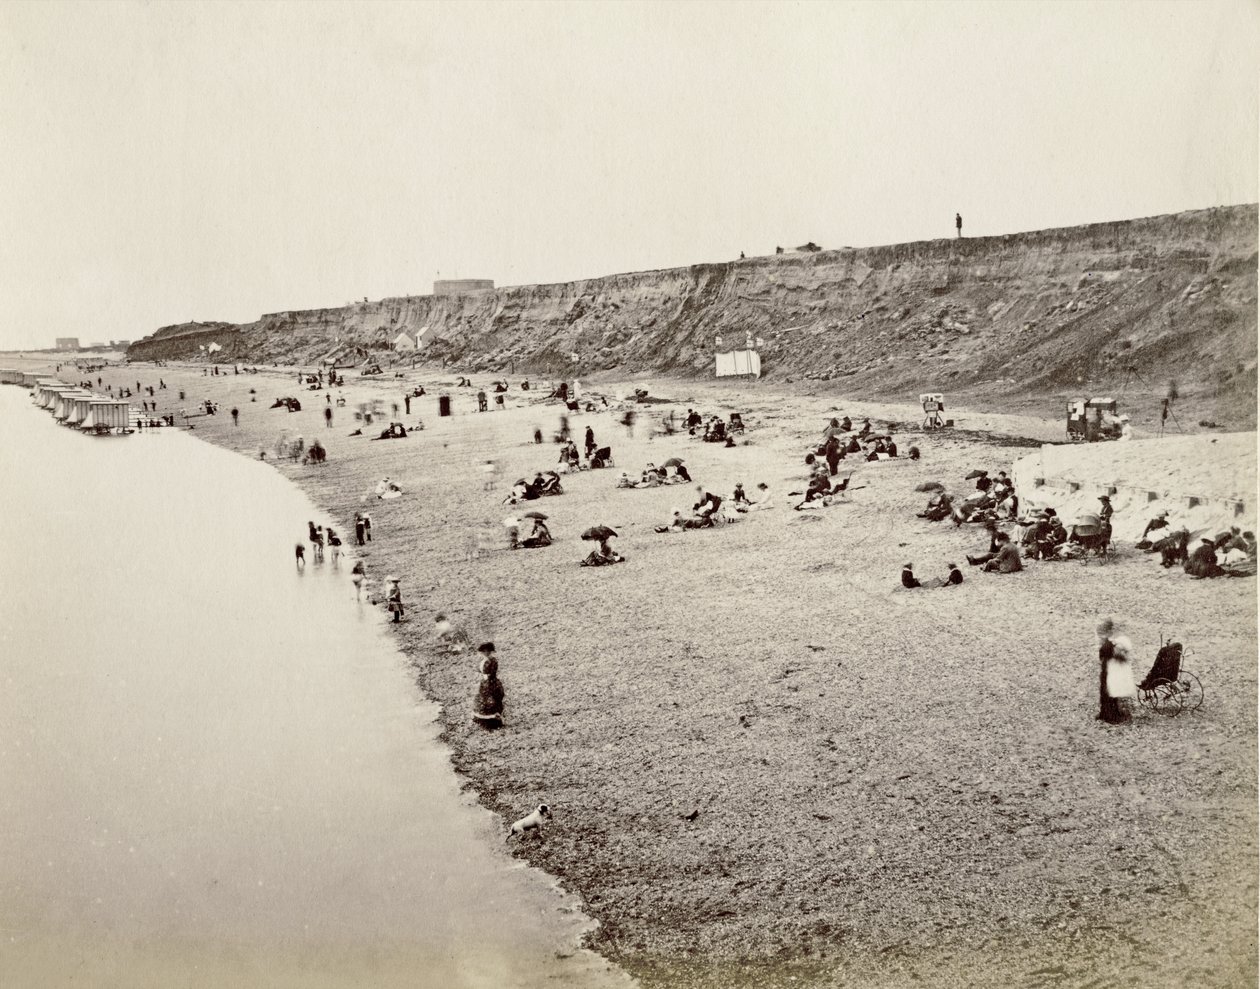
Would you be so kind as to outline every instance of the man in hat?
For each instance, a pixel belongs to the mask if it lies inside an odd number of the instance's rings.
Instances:
[[[999,532],[997,537],[1001,544],[994,558],[987,562],[983,568],[986,572],[1011,573],[1022,570],[1022,563],[1018,549],[1010,540],[1009,535]]]
[[[1169,511],[1165,509],[1159,512],[1154,518],[1149,521],[1144,529],[1139,541],[1146,541],[1149,534],[1160,529],[1168,528],[1170,523],[1168,522]]]
[[[995,558],[1002,545],[1002,538],[1005,534],[999,530],[996,522],[992,520],[986,520],[984,526],[990,537],[989,549],[986,553],[974,556],[970,555],[966,556],[968,563],[973,566],[986,564]]]

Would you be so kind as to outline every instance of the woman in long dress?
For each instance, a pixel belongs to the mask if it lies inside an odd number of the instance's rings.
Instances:
[[[1099,712],[1096,718],[1112,724],[1127,722],[1131,719],[1129,701],[1137,692],[1132,670],[1132,644],[1126,636],[1116,634],[1114,622],[1109,618],[1098,625],[1099,647]]]
[[[477,648],[484,655],[480,665],[481,679],[472,714],[473,721],[484,729],[492,730],[503,726],[504,688],[497,676],[498,665],[493,643],[484,643]]]

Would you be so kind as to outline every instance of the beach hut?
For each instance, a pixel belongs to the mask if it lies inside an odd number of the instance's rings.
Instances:
[[[84,393],[75,397],[73,403],[73,409],[66,418],[66,425],[73,426],[79,426],[87,416],[90,410],[90,404],[96,397],[88,393]]]
[[[93,431],[98,434],[107,434],[115,431],[130,432],[130,403],[125,400],[108,400],[92,399],[89,403],[88,413],[80,424],[81,429]]]
[[[392,347],[397,352],[413,352],[417,349],[416,340],[409,334],[405,331],[401,331],[392,341]]]
[[[21,373],[15,369],[5,368],[0,368],[0,383],[11,384],[17,384],[21,383]]]
[[[77,401],[81,399],[91,399],[91,394],[80,389],[61,393],[58,400],[58,404],[54,417],[63,422],[69,422],[74,414]]]
[[[37,394],[37,404],[46,409],[55,410],[60,394],[66,391],[72,390],[74,386],[59,382],[55,384],[45,384]]]

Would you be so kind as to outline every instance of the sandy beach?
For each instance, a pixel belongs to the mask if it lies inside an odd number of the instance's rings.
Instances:
[[[1232,986],[1255,980],[1256,888],[1256,593],[1254,580],[1195,581],[1124,544],[1109,564],[1030,563],[1020,575],[979,574],[962,559],[985,548],[980,528],[920,521],[926,479],[963,491],[970,468],[999,470],[1063,432],[1054,418],[954,404],[955,430],[924,436],[907,401],[861,401],[675,379],[586,385],[611,398],[636,386],[669,403],[643,406],[633,437],[610,411],[570,416],[576,439],[590,424],[600,445],[612,445],[617,468],[564,477],[565,495],[528,504],[549,514],[554,546],[509,553],[502,500],[512,479],[556,466],[558,446],[531,442],[536,425],[550,438],[562,407],[512,384],[506,411],[477,415],[472,394],[438,372],[407,376],[429,390],[400,421],[427,427],[395,442],[348,436],[358,401],[402,402],[403,380],[348,377],[332,428],[323,426],[324,393],[299,389],[291,369],[207,378],[199,367],[135,365],[101,372],[105,384],[167,382],[159,412],[217,400],[220,414],[188,419],[195,436],[254,458],[285,430],[326,445],[326,465],[275,464],[337,520],[349,545],[355,511],[370,511],[375,540],[360,550],[371,578],[399,574],[410,619],[395,631],[415,670],[417,688],[438,702],[456,767],[486,806],[504,816],[545,800],[555,811],[553,826],[515,851],[560,878],[601,924],[590,944],[650,986],[875,985],[1044,985],[1113,984]],[[1164,636],[1181,640],[1207,694],[1200,711],[1170,719],[1140,711],[1128,726],[1097,723],[1096,620],[1114,615],[1135,643],[1142,676]],[[833,414],[869,415],[924,458],[856,466],[851,497],[827,510],[792,512],[787,492],[804,489],[803,453]],[[672,508],[690,509],[693,486],[616,490],[617,473],[682,456],[698,484],[725,497],[736,482],[770,484],[779,507],[719,529],[658,535]],[[438,652],[431,620],[439,612],[498,649],[507,698],[507,730],[485,733],[469,724],[476,660]],[[734,448],[649,434],[647,415],[688,408],[745,415],[748,441]],[[596,523],[614,527],[625,565],[591,570],[576,565],[590,548],[577,535]],[[903,592],[896,576],[906,561],[925,579],[963,562],[967,580],[960,588]],[[402,485],[403,498],[380,502],[371,492],[384,475]],[[439,419],[436,394],[454,395],[456,416]],[[301,413],[267,407],[284,394],[301,399]],[[485,491],[484,460],[497,461],[497,488]],[[492,548],[470,559],[477,529]]]

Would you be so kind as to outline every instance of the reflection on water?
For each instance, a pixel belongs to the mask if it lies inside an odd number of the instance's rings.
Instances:
[[[170,430],[94,439],[57,426],[16,387],[0,387],[0,499],[8,525],[0,562],[0,827],[0,967],[5,985],[509,986],[620,983],[600,959],[582,951],[567,959],[582,923],[540,873],[520,868],[496,849],[501,841],[494,819],[462,797],[436,734],[434,706],[420,700],[375,608],[356,604],[347,561],[295,571],[292,551],[313,514],[309,501],[272,470]]]

